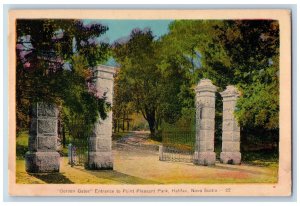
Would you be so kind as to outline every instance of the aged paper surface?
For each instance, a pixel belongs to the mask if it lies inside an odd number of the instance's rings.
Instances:
[[[292,180],[291,179],[291,145],[292,141],[291,132],[291,15],[289,10],[180,10],[65,10],[11,10],[9,13],[9,32],[8,36],[9,46],[9,131],[9,173],[9,194],[19,196],[287,196],[291,195]],[[131,184],[20,184],[16,183],[16,141],[16,110],[15,105],[16,87],[16,19],[39,19],[41,18],[58,19],[141,19],[147,20],[152,19],[257,19],[271,19],[279,21],[280,29],[280,110],[279,160],[278,183],[249,183],[195,184],[144,184],[139,185]]]

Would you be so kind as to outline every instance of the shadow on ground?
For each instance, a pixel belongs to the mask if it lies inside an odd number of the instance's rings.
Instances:
[[[50,173],[38,174],[30,173],[30,175],[35,177],[47,183],[54,184],[72,184],[75,182],[73,182],[66,177],[61,173]]]
[[[228,166],[230,165],[224,164],[218,164],[211,166],[207,166],[197,165],[197,166],[192,163],[188,162],[176,162],[177,164],[181,164],[185,166],[192,167],[203,167],[208,168],[221,170],[226,171],[230,171],[243,172],[255,175],[262,174],[266,173],[264,172],[259,171],[255,171],[248,169],[243,169],[239,167],[240,168],[232,167]],[[170,161],[164,161],[165,163],[174,164],[174,162]]]
[[[227,166],[226,164],[224,165],[219,164],[211,167],[215,169],[227,170],[232,171],[243,172],[252,174],[256,175],[257,174],[263,174],[263,172],[257,171],[253,171],[249,169],[236,168]]]
[[[78,167],[77,169],[83,172],[86,172],[95,176],[98,178],[106,179],[111,180],[125,184],[161,184],[161,183],[150,180],[137,177],[129,175],[113,170],[97,170],[99,171],[91,170],[86,170]]]

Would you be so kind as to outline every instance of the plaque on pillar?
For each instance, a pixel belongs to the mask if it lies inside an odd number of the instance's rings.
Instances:
[[[240,164],[241,162],[240,143],[240,129],[238,124],[235,118],[234,117],[234,113],[236,102],[239,96],[239,92],[235,86],[229,85],[231,86],[227,86],[226,90],[221,93],[221,95],[223,99],[223,113],[222,136],[222,151],[220,155],[220,160],[222,163],[229,164]]]
[[[196,92],[196,144],[194,156],[194,164],[201,165],[214,165],[216,160],[216,155],[214,151],[214,141],[215,119],[215,96],[216,88],[209,79],[202,79],[197,86],[195,90]]]
[[[29,132],[30,136],[28,141],[29,149],[25,156],[25,163],[26,171],[32,173],[40,173],[55,172],[59,172],[60,162],[60,156],[57,150],[57,140],[58,136],[57,131],[57,123],[58,109],[53,104],[41,103],[36,103],[33,108],[30,131]]]

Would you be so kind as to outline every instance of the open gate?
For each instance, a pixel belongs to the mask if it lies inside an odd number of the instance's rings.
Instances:
[[[170,131],[163,131],[162,134],[162,147],[160,153],[160,160],[165,161],[170,161],[189,162],[193,162],[195,143],[195,136],[196,134],[194,130],[175,130]]]
[[[88,161],[88,151],[89,147],[88,142],[88,135],[85,135],[79,138],[73,138],[71,139],[69,144],[68,145],[68,163],[72,166],[76,165],[85,166],[85,165]]]
[[[71,166],[75,165],[79,165],[83,166],[87,163],[88,157],[88,146],[87,141],[77,140],[75,141],[71,141],[73,142],[68,145],[68,155],[69,161],[68,161]]]

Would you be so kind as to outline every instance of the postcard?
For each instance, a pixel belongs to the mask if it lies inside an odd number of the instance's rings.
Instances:
[[[291,11],[278,9],[228,10],[80,10],[57,9],[53,10],[9,10],[9,89],[9,194],[13,196],[249,196],[290,196],[292,191],[291,144]]]

